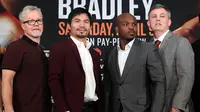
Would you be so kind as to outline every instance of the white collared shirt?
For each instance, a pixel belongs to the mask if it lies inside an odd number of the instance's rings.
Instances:
[[[81,60],[84,72],[85,72],[85,87],[84,100],[85,102],[92,101],[97,101],[98,99],[97,94],[95,92],[96,88],[96,84],[94,75],[93,66],[93,61],[91,55],[89,51],[89,47],[90,48],[92,44],[91,43],[87,41],[86,46],[86,48],[84,44],[84,43],[71,36],[70,37],[76,45],[78,49],[78,50]]]
[[[128,43],[125,47],[125,50],[123,50],[121,49],[119,43],[118,46],[118,63],[120,71],[120,73],[121,77],[125,66],[126,61],[128,57],[130,50],[135,39],[135,37],[133,40]]]
[[[154,36],[154,43],[156,40],[159,40],[161,43],[159,46],[160,48],[160,45],[161,47],[162,42],[169,31],[168,29],[165,33],[164,33],[159,37],[157,38],[159,39],[156,39]]]

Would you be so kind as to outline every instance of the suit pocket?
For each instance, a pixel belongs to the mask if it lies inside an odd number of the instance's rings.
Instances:
[[[137,104],[142,105],[146,105],[147,103],[147,102],[146,98],[141,98],[137,100]]]

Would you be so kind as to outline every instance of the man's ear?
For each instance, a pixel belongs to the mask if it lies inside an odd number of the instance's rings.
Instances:
[[[116,33],[119,33],[119,29],[120,28],[116,27],[115,28]]]
[[[68,30],[71,31],[71,27],[72,26],[68,25]]]
[[[172,22],[171,19],[169,19],[168,24],[169,28],[170,27]]]
[[[147,22],[147,25],[150,31],[152,31],[152,28],[151,30],[149,19]]]
[[[147,26],[150,27],[150,24],[148,19],[147,24]]]
[[[26,24],[21,23],[21,27],[24,31],[25,27],[24,25]]]

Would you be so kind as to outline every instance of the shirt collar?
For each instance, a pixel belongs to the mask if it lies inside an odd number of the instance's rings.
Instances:
[[[125,50],[130,49],[132,47],[134,40],[135,42],[135,37],[134,39],[129,42],[129,43],[125,45]],[[118,50],[122,50],[120,46],[120,42],[117,46]]]
[[[154,38],[154,41],[158,40],[162,42],[163,41],[165,36],[166,36],[169,31],[170,30],[168,30],[159,37],[157,38],[159,39]]]
[[[41,45],[35,42],[29,38],[25,35],[21,38],[30,44],[34,46],[38,46],[42,48],[43,49],[45,48]]]
[[[72,36],[70,36],[70,37],[76,45],[76,46],[80,48],[83,43],[84,46],[84,43],[78,40]],[[90,42],[86,41],[86,48],[89,49],[90,48],[92,44]]]

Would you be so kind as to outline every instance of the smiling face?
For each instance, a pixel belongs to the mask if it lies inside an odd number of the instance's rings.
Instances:
[[[135,17],[128,13],[124,13],[120,15],[117,19],[117,25],[116,30],[119,34],[120,38],[123,39],[127,40],[132,39],[136,36],[137,32],[137,21]]]
[[[86,13],[82,13],[80,14],[79,14],[73,17],[71,23],[70,28],[70,32],[73,37],[78,38],[86,38],[89,34],[91,25],[90,27],[90,20],[87,14]]]
[[[171,24],[171,19],[170,19],[167,11],[163,8],[157,8],[159,9],[154,9],[150,12],[149,16],[149,20],[148,20],[147,24],[152,31],[155,32],[162,32],[162,33],[166,32],[169,28]]]
[[[24,31],[24,34],[29,37],[35,38],[39,38],[42,34],[43,30],[43,23],[38,21],[42,21],[42,17],[38,11],[36,10],[34,10],[27,13],[25,13],[24,18],[24,23],[22,23],[22,27]],[[30,24],[30,21],[35,21],[35,24]]]

